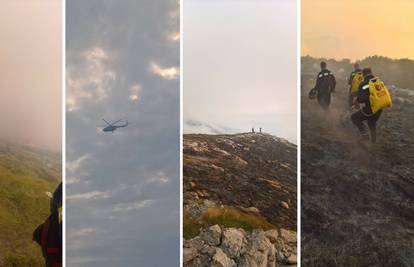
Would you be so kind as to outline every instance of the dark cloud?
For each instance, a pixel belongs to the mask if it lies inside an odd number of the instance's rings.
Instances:
[[[170,266],[179,264],[179,125],[179,77],[166,78],[161,75],[179,70],[179,42],[171,40],[170,36],[179,31],[179,7],[177,1],[97,1],[75,1],[67,1],[66,11],[67,43],[67,149],[67,179],[70,183],[67,188],[67,266]],[[120,118],[127,119],[131,125],[112,133],[103,134],[94,127],[102,123],[101,117],[113,122]],[[150,66],[154,63],[160,67],[161,73],[155,73]]]

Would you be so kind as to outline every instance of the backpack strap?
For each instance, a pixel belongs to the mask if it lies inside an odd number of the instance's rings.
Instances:
[[[370,84],[371,82],[374,83],[378,81],[378,80],[381,81],[378,77],[375,77],[369,80]]]

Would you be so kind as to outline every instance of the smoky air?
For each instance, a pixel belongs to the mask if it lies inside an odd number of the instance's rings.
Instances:
[[[62,119],[62,90],[61,5],[53,1],[46,7],[35,2],[25,2],[23,6],[20,1],[0,1],[1,6],[0,13],[0,90],[1,94],[0,101],[0,122],[1,126],[0,139],[4,141],[32,146],[49,150],[61,151]]]

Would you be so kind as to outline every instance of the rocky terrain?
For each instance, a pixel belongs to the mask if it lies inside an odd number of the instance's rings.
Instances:
[[[279,232],[276,230],[270,230],[266,231],[260,230],[254,230],[250,233],[246,233],[243,229],[227,228],[222,229],[219,225],[214,225],[202,231],[200,236],[184,241],[183,256],[184,266],[195,267],[211,266],[224,267],[249,267],[254,266],[273,267],[280,263],[289,265],[296,264],[297,260],[296,255],[296,232],[285,230],[284,229]]]
[[[296,244],[280,242],[277,244],[261,237],[270,231],[275,233],[293,231],[296,236],[297,197],[296,192],[296,146],[283,139],[268,134],[254,133],[246,133],[233,135],[204,135],[194,134],[184,135],[184,164],[183,168],[184,178],[184,230],[185,244],[187,256],[185,266],[274,266],[279,258],[279,263],[294,263],[293,259],[296,254]],[[230,254],[224,247],[226,235],[229,231],[239,236],[241,252]],[[215,228],[220,233],[219,242],[210,243],[204,239],[211,231],[205,230],[215,224],[219,224]],[[256,248],[251,246],[259,242],[267,243],[269,251],[260,256],[256,253],[258,258],[252,258],[247,255],[253,255]],[[226,264],[222,265],[215,263],[213,259],[218,252],[217,257],[229,258]],[[208,258],[203,265],[196,265],[199,260]],[[277,256],[277,251],[285,251],[285,256]],[[269,259],[265,261],[259,259],[264,257]],[[245,265],[250,261],[255,262],[250,265]]]
[[[314,85],[313,75],[302,75],[302,118],[301,161],[302,251],[302,266],[381,266],[410,267],[414,266],[414,140],[414,90],[397,88],[391,91],[395,105],[383,113],[379,121],[377,130],[378,140],[376,144],[365,143],[361,142],[357,131],[350,121],[350,112],[346,105],[348,88],[344,79],[338,79],[338,84],[329,113],[323,113],[316,102],[307,99],[307,93]]]

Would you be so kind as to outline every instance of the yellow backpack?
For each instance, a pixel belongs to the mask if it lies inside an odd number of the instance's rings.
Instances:
[[[352,93],[356,93],[358,90],[359,86],[362,82],[364,79],[363,75],[361,71],[358,71],[353,75],[351,85],[351,91]]]
[[[392,105],[392,101],[391,96],[388,89],[382,81],[377,77],[375,77],[369,81],[369,85],[370,101],[371,109],[374,114],[378,112],[380,110],[384,108],[391,107]]]

